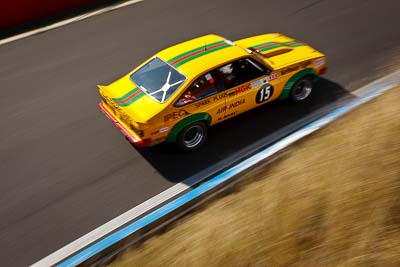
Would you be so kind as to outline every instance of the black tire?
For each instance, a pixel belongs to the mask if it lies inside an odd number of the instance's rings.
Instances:
[[[313,77],[311,76],[305,76],[296,81],[296,82],[292,87],[290,93],[290,100],[293,102],[297,103],[305,101],[310,95],[312,91],[313,87]]]
[[[198,149],[204,142],[207,136],[207,127],[205,123],[200,121],[189,125],[184,128],[179,134],[177,140],[177,144],[180,149],[186,151],[192,151]]]

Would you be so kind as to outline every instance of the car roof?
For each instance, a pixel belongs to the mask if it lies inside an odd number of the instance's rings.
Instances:
[[[189,79],[193,78],[205,71],[219,65],[247,55],[249,54],[242,48],[236,45],[230,41],[220,36],[213,34],[209,34],[172,46],[157,53],[156,56],[178,69],[182,73]]]

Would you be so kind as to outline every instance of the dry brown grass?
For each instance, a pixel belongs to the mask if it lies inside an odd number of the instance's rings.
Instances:
[[[237,186],[233,192],[209,203],[206,208],[184,218],[165,233],[154,237],[120,257],[111,266],[334,266],[400,266],[400,88],[397,88],[356,110],[315,134],[298,143],[280,155],[279,159],[266,166],[261,166],[245,175],[252,181]]]

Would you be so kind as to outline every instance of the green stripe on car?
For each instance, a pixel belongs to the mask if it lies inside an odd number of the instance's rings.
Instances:
[[[129,97],[135,93],[138,91],[136,90],[140,90],[136,87],[130,91],[123,96],[118,98],[113,98],[111,99],[115,102],[120,102]]]
[[[173,66],[178,67],[190,61],[200,57],[208,54],[225,48],[230,47],[230,45],[226,44],[226,45],[211,49],[207,50],[206,50],[203,52],[195,55],[191,57],[186,58],[188,59],[183,60]]]
[[[225,41],[223,40],[221,41],[215,42],[210,44],[206,44],[202,46],[196,48],[188,51],[179,55],[178,55],[173,58],[169,60],[168,59],[168,63],[172,63],[177,60],[192,53],[196,52],[200,50],[204,50],[206,46],[211,46],[223,43]]]
[[[140,92],[140,93],[128,101],[127,102],[118,104],[119,106],[124,107],[128,106],[132,104],[138,100],[143,96],[144,96],[144,92]]]
[[[278,45],[272,46],[260,49],[257,49],[258,52],[263,52],[277,48],[285,46],[281,44]]]

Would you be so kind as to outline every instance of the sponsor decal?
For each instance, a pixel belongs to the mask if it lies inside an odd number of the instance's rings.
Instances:
[[[314,61],[314,65],[317,69],[318,68],[322,66],[325,65],[325,58],[321,57],[323,58],[319,58]]]
[[[232,113],[225,114],[223,118],[225,119],[231,117],[235,116],[238,112],[236,111],[234,112],[230,112]]]
[[[205,55],[222,49],[227,48],[232,46],[232,44],[223,40],[221,41],[215,42],[210,44],[206,44],[191,50],[183,53],[169,60],[167,62],[175,67],[178,67],[190,61]]]
[[[125,123],[129,125],[132,121],[131,117],[125,113],[120,112],[120,116],[121,120],[125,122]]]
[[[218,115],[219,114],[225,112],[226,108],[226,106],[222,106],[224,107],[219,108],[216,114]]]
[[[270,76],[269,74],[268,81],[272,81],[278,78],[279,78],[279,73],[275,72],[273,72]]]
[[[218,109],[216,114],[218,115],[219,114],[237,107],[245,103],[245,99],[242,99],[231,103],[228,105],[226,105]]]
[[[223,93],[221,94],[216,95],[213,97],[213,101],[218,101],[223,99],[227,97],[228,95],[227,93]]]
[[[151,134],[151,135],[155,135],[159,133],[163,133],[168,131],[169,129],[169,127],[164,127],[158,130],[153,131]]]
[[[171,120],[175,120],[190,114],[190,113],[185,110],[182,109],[166,115],[164,117],[164,122],[167,122]]]
[[[132,119],[120,106],[116,105],[114,101],[112,101],[109,97],[103,96],[103,100],[105,100],[106,104],[110,107],[114,114],[114,115],[119,117],[125,124],[129,125],[131,124],[133,120]]]
[[[236,87],[235,92],[235,94],[239,94],[251,89],[251,84],[250,83],[240,86]]]
[[[239,86],[229,89],[229,92],[226,92],[213,96],[212,100],[214,101],[218,101],[223,99],[227,97],[229,97],[243,93],[253,88],[254,86],[253,87],[254,82],[252,83],[250,83]]]
[[[169,129],[169,127],[165,127],[163,128],[162,128],[158,131],[161,133],[167,132]]]
[[[266,101],[272,97],[274,89],[272,85],[268,84],[267,84],[263,86],[262,86],[258,92],[257,91],[256,98],[256,103],[259,104]]]
[[[210,103],[210,99],[205,99],[200,101],[199,101],[195,103],[195,107],[198,108],[202,106],[207,105]]]
[[[251,83],[251,88],[257,88],[262,85],[267,83],[269,79],[268,77],[263,77],[265,78],[262,78]]]
[[[240,99],[242,100],[239,100],[229,104],[227,108],[228,109],[230,109],[236,107],[245,103],[245,99]]]
[[[255,81],[252,83],[251,84],[251,88],[257,88],[263,85],[269,83],[267,82],[275,80],[280,77],[278,72],[273,72],[268,76]]]

